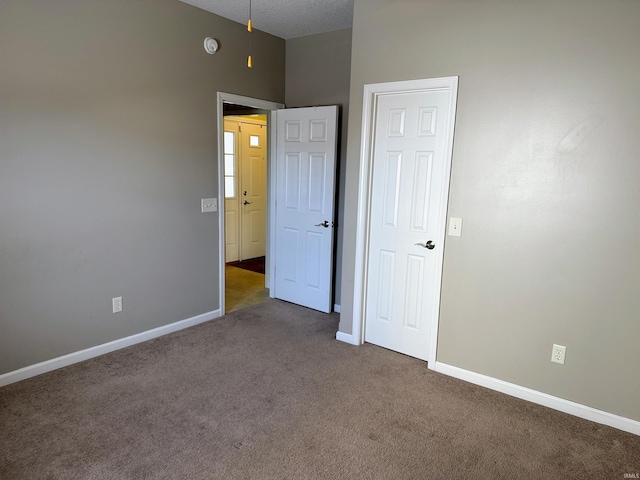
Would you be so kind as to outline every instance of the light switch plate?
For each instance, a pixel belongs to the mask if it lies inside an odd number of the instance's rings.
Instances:
[[[451,217],[449,220],[449,224],[448,235],[451,236],[455,236],[460,237],[461,235],[462,222],[462,218],[457,218]]]
[[[218,208],[217,202],[217,198],[209,198],[205,199],[201,199],[201,209],[202,213],[217,212]]]

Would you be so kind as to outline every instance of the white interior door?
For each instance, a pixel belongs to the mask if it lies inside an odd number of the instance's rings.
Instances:
[[[428,360],[432,309],[433,302],[439,302],[438,256],[442,257],[443,247],[439,232],[443,232],[445,222],[443,204],[446,200],[448,188],[448,175],[445,158],[451,111],[450,93],[447,89],[420,92],[380,95],[374,114],[369,246],[365,316],[365,341],[424,360]]]
[[[267,217],[266,213],[267,207],[266,138],[266,125],[262,125],[247,123],[240,123],[241,151],[240,200],[241,222],[241,260],[264,256],[266,252],[266,225]]]
[[[275,297],[328,313],[332,310],[333,229],[336,150],[337,106],[277,110],[276,116],[275,227],[275,273],[273,285]]]

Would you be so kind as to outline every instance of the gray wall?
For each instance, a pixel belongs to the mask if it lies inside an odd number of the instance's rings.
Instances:
[[[286,89],[285,102],[288,107],[297,107],[331,105],[339,105],[341,121],[338,167],[336,247],[335,284],[335,303],[340,304],[342,268],[342,256],[344,209],[344,202],[347,134],[349,105],[351,54],[351,28],[336,31],[286,40]]]
[[[218,239],[216,214],[200,214],[200,198],[217,195],[216,92],[222,91],[284,102],[285,41],[256,31],[253,44],[254,69],[246,69],[248,42],[245,27],[174,0],[1,0],[0,15],[0,374],[48,359],[218,309]],[[207,55],[201,46],[206,35],[218,38],[222,49],[214,56]],[[111,314],[111,297],[124,296],[124,313]]]
[[[449,209],[449,216],[464,218],[462,238],[446,237],[437,359],[446,363],[640,421],[640,384],[637,380],[640,298],[640,253],[640,188],[640,90],[637,85],[640,72],[640,2],[629,0],[565,0],[518,2],[510,0],[392,0],[355,0],[349,129],[343,266],[341,331],[351,333],[353,288],[358,165],[361,132],[363,84],[455,75],[460,77]],[[552,343],[568,346],[565,366],[550,362]]]

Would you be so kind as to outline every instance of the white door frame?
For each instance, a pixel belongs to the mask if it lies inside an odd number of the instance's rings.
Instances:
[[[224,103],[228,103],[265,110],[275,110],[283,108],[285,104],[222,92],[217,93],[218,159],[218,219],[219,241],[219,287],[220,311],[224,316],[225,310],[225,225],[224,167],[224,152],[223,148],[224,134]],[[271,161],[274,145],[269,135],[270,146],[267,151],[267,250],[267,262],[273,257],[271,249],[274,244],[272,236],[274,232],[271,226],[270,190],[273,162]],[[265,284],[268,288],[271,283],[271,270],[268,263],[265,269]],[[268,120],[267,124],[268,132],[273,129]]]
[[[359,187],[358,194],[354,289],[352,340],[355,345],[364,344],[365,309],[367,294],[367,272],[369,248],[371,192],[374,132],[378,97],[382,95],[408,93],[418,93],[436,90],[450,90],[450,114],[446,124],[447,131],[444,158],[445,163],[444,168],[445,173],[443,195],[440,214],[440,223],[437,227],[436,244],[444,245],[453,144],[458,82],[458,76],[364,85]],[[437,275],[434,285],[433,298],[439,300],[434,302],[431,313],[430,338],[428,357],[428,365],[431,369],[435,368],[440,303],[441,275]],[[444,249],[438,249],[435,265],[437,271],[442,272]]]

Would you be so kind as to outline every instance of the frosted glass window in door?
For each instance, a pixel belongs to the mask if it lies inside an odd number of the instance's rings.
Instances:
[[[235,133],[226,131],[224,133],[224,170],[225,198],[236,198],[236,165],[235,142]]]

